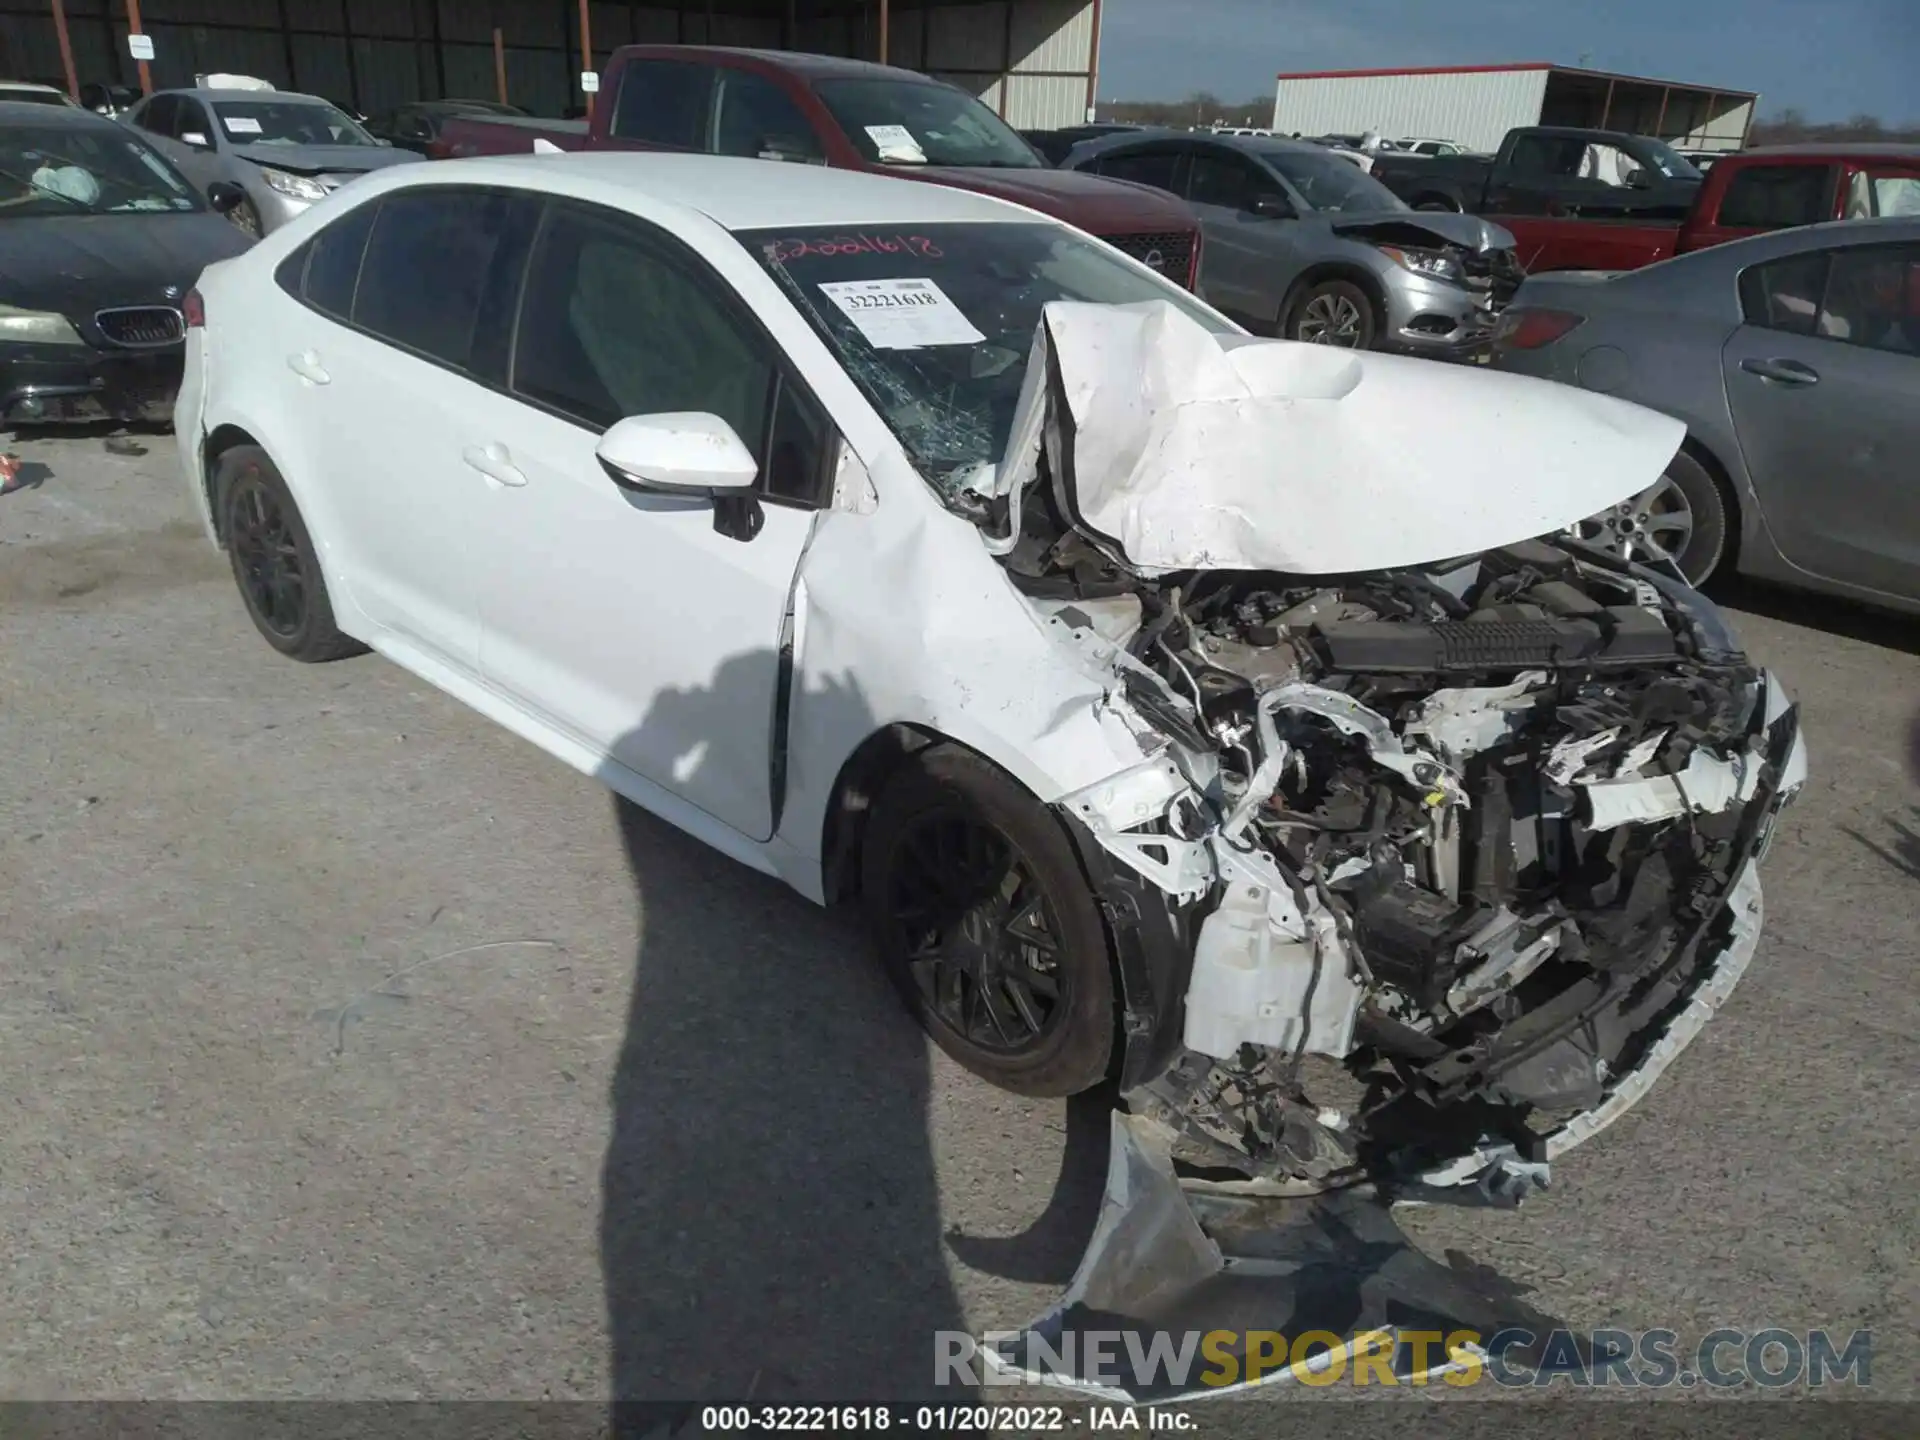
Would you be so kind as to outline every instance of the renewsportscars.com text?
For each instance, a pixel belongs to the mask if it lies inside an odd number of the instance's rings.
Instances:
[[[1143,1392],[1163,1387],[1189,1391],[1288,1379],[1311,1386],[1470,1386],[1544,1387],[1689,1388],[1871,1386],[1872,1332],[1715,1329],[1688,1347],[1672,1329],[1537,1332],[1512,1327],[1486,1336],[1474,1330],[1368,1332],[1344,1338],[1328,1331],[1156,1332],[1087,1330],[1063,1335],[1057,1351],[1034,1335],[988,1334],[987,1344],[1021,1339],[1023,1368],[1030,1374]],[[943,1330],[935,1334],[935,1382],[942,1385],[1021,1384],[1026,1378],[986,1364],[973,1335]]]

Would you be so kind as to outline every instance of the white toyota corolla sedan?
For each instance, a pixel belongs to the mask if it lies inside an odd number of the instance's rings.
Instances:
[[[1282,1195],[1368,1182],[1513,1195],[1636,1101],[1723,1000],[1752,955],[1760,919],[1757,858],[1806,769],[1793,706],[1681,580],[1548,535],[1650,484],[1681,442],[1677,423],[1625,403],[1523,377],[1252,338],[1122,253],[1033,212],[966,192],[808,166],[679,155],[592,154],[406,166],[370,177],[203,276],[187,307],[192,334],[176,418],[183,471],[261,635],[303,662],[375,650],[703,840],[819,901],[856,901],[905,1000],[938,1043],[977,1074],[1025,1094],[1064,1095],[1118,1077],[1133,1204],[1152,1176]]]

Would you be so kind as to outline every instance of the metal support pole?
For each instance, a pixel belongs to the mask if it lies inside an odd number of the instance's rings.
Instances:
[[[1610,78],[1608,84],[1601,122],[1599,128],[1603,130],[1610,128],[1609,123],[1615,91],[1615,80]]]
[[[1665,140],[1664,124],[1671,95],[1671,86],[1662,86],[1662,99],[1654,132],[1655,138]]]
[[[125,0],[130,34],[143,34],[139,11],[138,0]],[[152,95],[152,85],[149,64],[146,60],[139,60],[137,64],[138,75],[143,95]]]
[[[590,0],[579,0],[578,8],[580,37],[581,66],[583,74],[593,70],[590,24]],[[591,120],[594,110],[595,94],[583,92],[587,118]]]
[[[1014,12],[1013,0],[1004,0],[1003,59],[1000,75],[998,113],[1002,120],[1006,120],[1011,77]]]
[[[66,19],[63,0],[51,0],[53,21],[69,94],[77,103],[79,96],[77,76]]]
[[[889,0],[879,0],[878,57],[879,63],[884,65],[889,63],[889,31],[890,11]]]
[[[1091,35],[1088,67],[1086,98],[1086,121],[1090,123],[1096,119],[1097,91],[1102,15],[1102,0],[1092,0],[1091,11]]]
[[[503,33],[501,27],[494,27],[492,33],[497,96],[500,103],[504,105],[508,103],[508,94],[504,50]]]

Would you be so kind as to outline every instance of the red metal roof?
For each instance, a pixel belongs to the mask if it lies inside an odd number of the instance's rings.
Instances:
[[[1391,76],[1487,73],[1521,71],[1550,70],[1560,68],[1549,62],[1518,62],[1502,64],[1372,69],[1357,69],[1302,72],[1279,72],[1277,79],[1370,78]]]
[[[1294,72],[1279,72],[1278,80],[1296,80],[1491,73],[1526,71],[1542,71],[1712,94],[1733,98],[1758,99],[1757,93],[1691,82],[1679,82],[1537,61],[1495,64]]]

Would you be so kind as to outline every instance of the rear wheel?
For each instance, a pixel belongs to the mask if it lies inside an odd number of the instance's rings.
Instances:
[[[1352,281],[1335,279],[1321,282],[1307,289],[1296,299],[1286,327],[1287,338],[1303,342],[1358,349],[1370,349],[1378,329],[1373,301],[1363,289]]]
[[[1416,201],[1412,208],[1419,211],[1459,213],[1461,207],[1445,197],[1433,196],[1425,196]]]
[[[870,819],[862,850],[862,903],[880,958],[909,1008],[936,1043],[964,1067],[1001,1088],[1027,1095],[1064,1097],[1098,1084],[1107,1073],[1114,1033],[1114,990],[1104,925],[1061,823],[1014,781],[974,753],[941,745],[912,757],[880,794]]]
[[[1626,558],[1654,564],[1672,563],[1695,588],[1706,584],[1719,571],[1729,552],[1730,509],[1720,485],[1698,460],[1683,450],[1677,453],[1655,484],[1577,526],[1576,533]]]
[[[313,543],[293,498],[265,451],[256,446],[238,446],[222,454],[213,491],[220,501],[221,525],[236,582],[249,615],[264,638],[279,652],[304,663],[319,663],[365,652],[365,645],[338,630]]]

